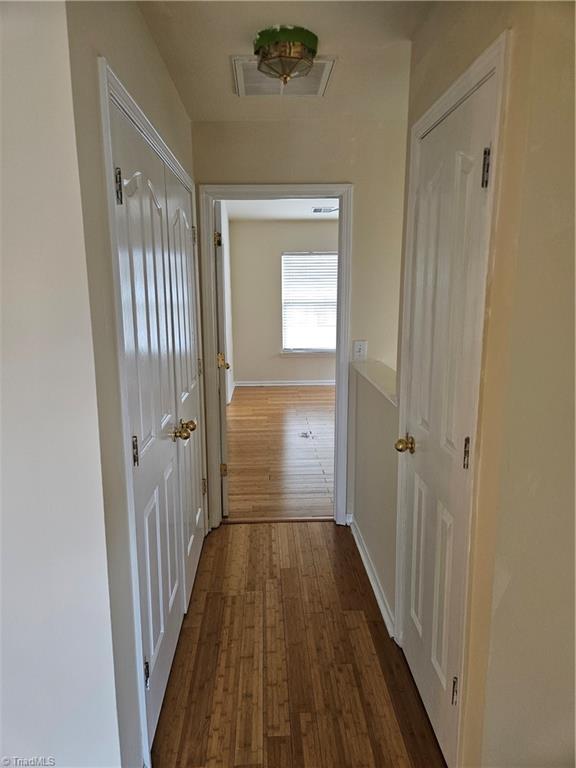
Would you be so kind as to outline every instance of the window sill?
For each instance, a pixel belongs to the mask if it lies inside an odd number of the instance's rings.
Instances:
[[[329,350],[284,350],[279,353],[279,356],[293,357],[294,356],[308,356],[335,357],[335,351]]]

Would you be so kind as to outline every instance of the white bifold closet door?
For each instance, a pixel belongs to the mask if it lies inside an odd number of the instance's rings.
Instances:
[[[202,454],[198,347],[199,329],[196,293],[197,262],[192,236],[190,195],[119,108],[111,106],[112,151],[115,171],[121,178],[121,199],[117,198],[116,217],[124,346],[123,353],[131,434],[125,437],[132,442],[134,456],[132,472],[136,541],[148,731],[150,745],[154,735],[184,613],[188,604],[204,534],[201,481]],[[181,420],[195,427],[187,440],[172,438]]]
[[[191,435],[188,440],[178,442],[181,497],[183,524],[183,548],[185,595],[185,606],[189,601],[205,532],[202,487],[202,451],[203,417],[199,363],[199,308],[198,261],[192,233],[192,222],[190,194],[171,171],[166,167],[166,185],[171,284],[172,288],[176,398],[177,419],[190,425]]]

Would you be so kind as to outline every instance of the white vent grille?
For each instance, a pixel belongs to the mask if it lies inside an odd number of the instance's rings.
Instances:
[[[235,83],[235,89],[238,96],[324,96],[335,62],[334,58],[322,57],[317,57],[311,70],[308,75],[290,80],[283,89],[280,81],[266,76],[257,70],[257,58],[252,56],[234,56],[232,60]]]

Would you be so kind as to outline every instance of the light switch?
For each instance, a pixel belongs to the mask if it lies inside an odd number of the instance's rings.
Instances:
[[[367,340],[353,340],[353,361],[362,361],[367,359],[368,344]]]

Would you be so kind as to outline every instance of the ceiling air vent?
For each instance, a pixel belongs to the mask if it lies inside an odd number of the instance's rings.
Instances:
[[[283,87],[281,81],[264,75],[257,69],[258,58],[251,56],[234,56],[232,60],[235,83],[235,89],[238,96],[324,96],[336,59],[325,57],[317,57],[314,61],[311,71],[305,76],[292,79]]]

